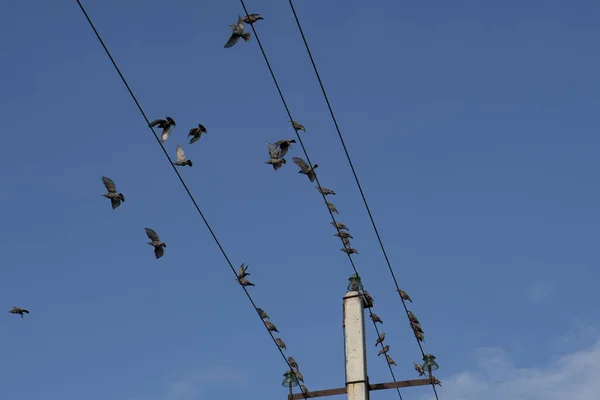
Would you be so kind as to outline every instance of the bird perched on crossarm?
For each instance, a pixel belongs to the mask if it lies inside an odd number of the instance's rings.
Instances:
[[[101,195],[111,200],[111,204],[113,210],[120,206],[121,201],[126,201],[122,193],[118,193],[115,183],[109,178],[103,176],[102,179],[103,183],[108,191],[109,192]]]

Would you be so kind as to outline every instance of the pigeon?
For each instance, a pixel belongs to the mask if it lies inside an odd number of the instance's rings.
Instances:
[[[353,237],[350,233],[342,231],[338,232],[333,236],[337,236],[341,238],[353,238]]]
[[[275,146],[279,147],[280,153],[280,157],[284,157],[287,153],[289,149],[290,147],[291,149],[291,143],[296,143],[296,141],[292,139],[293,140],[280,140],[274,143]]]
[[[298,365],[294,358],[290,356],[287,360],[290,366],[291,367],[297,369],[300,367]]]
[[[156,258],[157,259],[158,259],[163,256],[164,252],[164,248],[168,247],[167,246],[166,243],[162,242],[159,237],[155,231],[149,228],[145,228],[146,233],[149,238],[150,238],[151,242],[148,242],[148,244],[154,246],[154,251]]]
[[[207,130],[202,124],[198,124],[198,127],[194,128],[193,128],[189,131],[188,136],[193,136],[188,144],[192,144],[198,141],[203,133],[207,135]]]
[[[158,127],[163,129],[161,136],[161,141],[164,142],[169,138],[170,134],[171,128],[176,126],[176,122],[171,117],[167,116],[166,119],[157,119],[153,121],[148,125],[151,127],[159,126]]]
[[[408,311],[408,317],[410,321],[416,324],[420,324],[416,316],[410,311]]]
[[[270,319],[269,315],[263,310],[261,308],[257,308],[259,315],[262,319]]]
[[[377,314],[373,313],[370,316],[373,322],[376,323],[378,322],[382,324],[383,322],[379,316]]]
[[[177,161],[173,162],[173,165],[180,166],[184,166],[188,165],[192,168],[192,161],[186,159],[185,153],[182,147],[178,145],[177,145],[176,149],[176,153]]]
[[[242,17],[242,21],[249,24],[252,24],[260,20],[261,20],[265,19],[258,14],[254,13],[253,14],[249,14],[246,16]]]
[[[405,292],[403,290],[399,289],[398,291],[401,298],[406,301],[412,302],[412,300],[409,295]]]
[[[24,319],[24,314],[29,314],[29,311],[25,309],[20,308],[16,306],[14,306],[10,311],[9,309],[9,313],[16,314],[20,315],[22,319],[23,317]]]
[[[240,278],[239,281],[240,284],[245,287],[248,286],[256,286],[245,278]]]
[[[335,227],[340,230],[349,230],[347,226],[342,223],[338,222],[331,222],[331,224]]]
[[[275,341],[277,345],[279,348],[287,350],[287,348],[285,342],[280,338],[276,338]]]
[[[294,371],[295,377],[296,375],[297,380],[304,382],[303,377],[303,376],[299,370],[297,369],[298,370]]]
[[[357,250],[353,248],[342,248],[340,250],[348,254],[359,254]]]
[[[306,132],[306,130],[304,126],[296,121],[292,120],[289,122],[291,122],[293,126],[296,131],[301,130],[305,132]]]
[[[265,324],[269,331],[275,332],[279,332],[274,324],[269,321],[264,321]]]
[[[419,342],[424,342],[424,336],[423,332],[415,331],[414,332],[415,336]]]
[[[268,148],[270,159],[270,160],[264,163],[272,165],[275,171],[282,167],[281,166],[287,162],[283,157],[281,153],[281,150],[277,148],[278,147],[274,144],[268,143]]]
[[[224,47],[229,48],[236,44],[240,37],[246,42],[250,41],[251,35],[249,32],[244,32],[244,21],[239,15],[237,24],[231,24],[230,26],[233,30],[232,34],[227,42]]]
[[[239,278],[245,278],[245,277],[250,275],[251,274],[246,272],[249,266],[245,266],[245,265],[246,264],[242,263],[238,270],[238,272],[237,274]]]
[[[317,190],[324,195],[335,195],[336,193],[332,190],[326,188],[320,187],[316,187]]]
[[[314,182],[316,178],[315,169],[319,166],[315,163],[312,168],[302,159],[298,157],[293,157],[292,159],[296,165],[297,165],[302,169],[297,173],[301,173],[307,175],[310,181]]]
[[[422,365],[416,363],[412,363],[414,364],[414,368],[419,374],[419,376],[424,376],[425,374],[425,372],[422,366]]]
[[[115,183],[109,178],[103,176],[102,179],[103,183],[108,191],[109,192],[101,195],[111,200],[111,204],[113,210],[120,206],[121,201],[126,201],[122,193],[118,193],[116,187]]]
[[[378,356],[379,356],[388,352],[389,351],[389,347],[391,346],[387,345],[385,346],[379,351]]]
[[[384,356],[386,356],[386,360],[389,365],[394,365],[398,366],[397,365],[393,359],[387,354]]]
[[[376,346],[383,343],[383,341],[385,338],[385,333],[381,333],[378,338],[375,345]]]
[[[333,213],[335,213],[339,215],[339,212],[333,203],[327,202],[326,203],[327,205],[329,210]]]

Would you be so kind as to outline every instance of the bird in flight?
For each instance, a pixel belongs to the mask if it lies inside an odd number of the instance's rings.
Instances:
[[[126,201],[122,193],[118,193],[116,187],[115,183],[109,178],[103,176],[102,179],[103,183],[108,191],[109,192],[101,195],[111,200],[112,208],[113,210],[120,206],[121,201]]]
[[[162,142],[166,141],[169,137],[170,136],[171,128],[176,126],[176,123],[173,118],[167,116],[166,119],[157,119],[151,122],[149,126],[152,127],[158,126],[159,128],[163,129],[161,136],[161,142]]]
[[[153,246],[156,259],[158,259],[163,256],[164,252],[164,248],[168,247],[167,246],[166,243],[162,242],[159,237],[155,231],[149,228],[145,228],[146,233],[151,242],[148,242],[148,244]]]
[[[232,34],[227,42],[224,47],[229,48],[236,44],[241,37],[247,43],[250,39],[252,35],[248,32],[244,32],[244,22],[242,17],[238,16],[238,22],[235,24],[231,24],[230,26],[232,29]]]

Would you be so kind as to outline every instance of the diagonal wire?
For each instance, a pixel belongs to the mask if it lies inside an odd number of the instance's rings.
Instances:
[[[162,150],[168,162],[171,166],[176,174],[206,226],[224,257],[246,295],[264,326],[290,370],[293,370],[281,348],[277,344],[276,339],[272,332],[268,329],[258,310],[258,308],[248,290],[241,283],[235,268],[229,258],[223,247],[215,234],[187,185],[177,169],[172,163],[170,158],[163,144],[154,130],[150,125],[150,121],[133,92],[98,32],[80,0],[76,0],[81,10],[112,63],[135,103]]]

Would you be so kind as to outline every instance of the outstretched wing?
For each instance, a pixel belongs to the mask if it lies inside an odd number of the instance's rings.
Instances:
[[[103,183],[108,191],[111,193],[116,193],[116,186],[115,184],[110,178],[106,177],[103,176],[102,179]]]
[[[155,249],[154,251],[156,259],[158,259],[164,255],[164,250],[162,246],[158,246],[160,247],[155,247]]]
[[[230,48],[231,47],[237,43],[239,39],[239,35],[238,35],[235,33],[233,33],[227,42],[224,47],[226,48]]]
[[[207,129],[204,125],[200,124],[198,124],[198,130],[199,128],[200,132],[207,133]]]
[[[183,162],[186,160],[185,152],[181,146],[177,145],[176,150],[176,152],[177,160]]]
[[[170,125],[174,127],[176,126],[176,123],[174,119],[168,116],[167,115],[166,120],[169,124]]]
[[[274,144],[268,143],[268,148],[269,154],[271,159],[279,159],[280,157],[280,152],[277,147]]]
[[[121,204],[121,200],[117,198],[111,198],[111,202],[112,208],[113,210],[120,206]]]
[[[157,119],[153,121],[149,124],[150,127],[154,127],[167,121],[161,119]]]
[[[298,157],[293,157],[292,159],[295,164],[300,167],[302,171],[307,173],[308,172],[310,171],[310,168],[306,162],[302,159]]]
[[[153,241],[160,241],[159,237],[155,231],[150,228],[145,228],[146,233],[150,240],[151,239]]]

